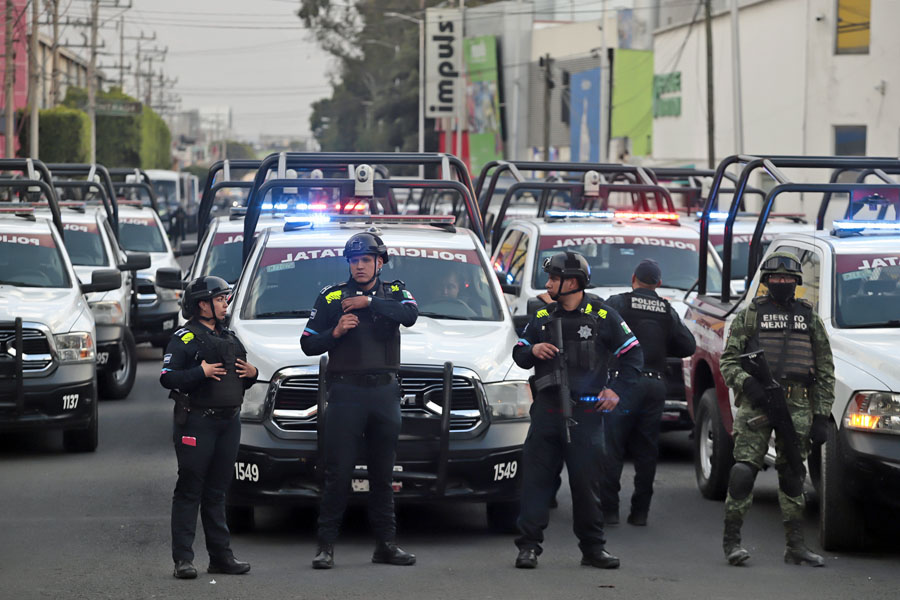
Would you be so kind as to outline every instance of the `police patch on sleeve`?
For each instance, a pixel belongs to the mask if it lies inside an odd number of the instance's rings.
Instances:
[[[309,316],[310,320],[311,320],[315,318],[317,313],[317,308],[316,310],[315,308],[311,310],[310,317]]]
[[[172,357],[172,354],[165,354],[163,358],[163,364],[165,365],[169,363]]]
[[[632,332],[627,323],[623,320],[621,322],[621,326],[624,332],[629,335],[632,335]]]

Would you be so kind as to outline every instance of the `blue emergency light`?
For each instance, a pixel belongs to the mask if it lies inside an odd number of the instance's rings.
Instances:
[[[728,212],[715,211],[709,212],[709,220],[725,220],[728,216]],[[703,218],[704,213],[701,211],[699,211],[694,214],[698,218]]]
[[[882,234],[900,234],[900,221],[859,220],[834,220],[833,225],[832,234],[838,237],[847,237],[855,235],[862,235],[863,233]]]

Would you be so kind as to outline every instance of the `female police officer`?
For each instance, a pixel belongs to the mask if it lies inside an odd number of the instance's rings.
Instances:
[[[197,278],[189,283],[184,293],[181,310],[189,322],[175,332],[166,349],[160,379],[161,385],[173,391],[169,396],[176,401],[173,439],[178,463],[178,478],[173,498],[171,523],[174,576],[183,579],[196,578],[197,572],[192,563],[194,555],[192,549],[199,507],[210,559],[208,573],[244,574],[250,570],[250,564],[235,559],[230,548],[230,537],[225,518],[225,495],[239,446],[241,429],[239,415],[244,391],[256,381],[257,369],[246,362],[246,350],[234,334],[222,325],[227,308],[228,283],[221,278],[210,276]]]
[[[379,236],[371,232],[354,234],[346,243],[343,254],[350,266],[350,280],[322,289],[317,299],[308,324],[301,337],[301,346],[306,355],[330,354],[327,368],[328,404],[325,427],[325,481],[318,522],[318,550],[312,566],[319,570],[333,567],[333,548],[348,499],[352,475],[359,447],[365,439],[370,488],[369,499],[369,518],[377,540],[372,562],[399,565],[413,565],[416,557],[396,546],[392,482],[396,446],[401,427],[400,388],[397,375],[400,361],[400,325],[412,326],[418,318],[417,304],[402,282],[382,283],[379,278],[382,267],[388,260],[387,249]]]

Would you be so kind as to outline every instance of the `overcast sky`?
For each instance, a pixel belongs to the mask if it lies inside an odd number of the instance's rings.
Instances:
[[[126,36],[149,35],[156,31],[156,42],[142,42],[142,46],[168,47],[168,54],[162,66],[167,77],[178,79],[175,89],[180,97],[183,110],[226,104],[232,106],[234,131],[240,138],[255,139],[260,133],[309,134],[310,103],[330,95],[327,73],[331,60],[316,44],[295,14],[300,2],[296,0],[133,0],[133,7],[124,13]],[[114,25],[122,9],[101,8],[101,18],[105,23],[106,50],[115,50],[115,55],[101,57],[104,65],[118,63],[119,37]],[[67,14],[74,18],[88,15],[89,0],[72,0]],[[136,41],[125,40],[125,62],[134,65]],[[126,75],[125,92],[134,93],[134,77]],[[73,42],[79,41],[78,32],[71,30],[63,35]],[[106,68],[105,73],[111,80],[118,77],[117,70]],[[61,0],[62,11],[71,0]]]

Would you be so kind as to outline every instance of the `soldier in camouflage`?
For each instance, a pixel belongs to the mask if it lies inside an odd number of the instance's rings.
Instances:
[[[752,490],[756,475],[763,465],[773,427],[764,417],[768,395],[762,383],[742,369],[740,355],[757,349],[763,349],[775,378],[783,388],[788,410],[800,444],[800,455],[805,459],[812,444],[824,444],[834,395],[834,367],[831,349],[823,324],[808,301],[795,298],[796,286],[802,284],[800,261],[788,252],[774,252],[761,265],[761,280],[768,288],[767,294],[753,299],[750,306],[738,313],[731,325],[727,342],[720,361],[720,368],[725,381],[735,392],[735,403],[738,409],[733,428],[735,463],[730,474],[725,510],[724,551],[730,565],[742,565],[751,556],[741,545],[740,532],[744,516],[752,504]],[[778,497],[786,534],[785,563],[824,566],[824,560],[805,546],[801,526],[804,504],[803,487],[805,476],[790,469],[784,454],[784,440],[776,434],[776,468],[779,480]]]

